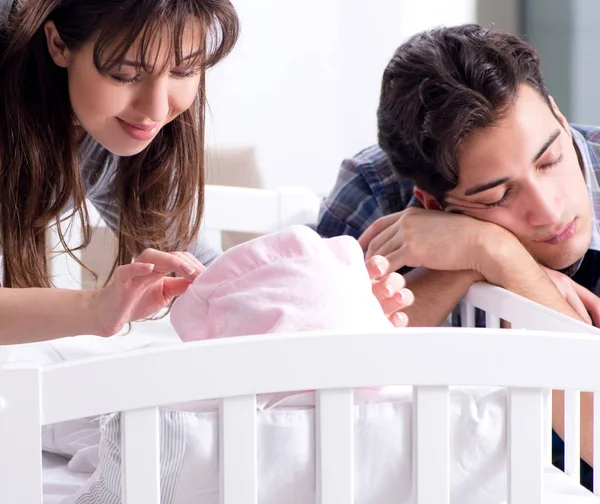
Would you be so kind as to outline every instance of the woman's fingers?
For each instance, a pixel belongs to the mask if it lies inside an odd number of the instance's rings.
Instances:
[[[169,253],[160,251],[153,249],[146,249],[141,253],[135,262],[149,263],[154,264],[154,271],[164,276],[173,273],[177,274],[192,281],[203,271],[204,267],[198,262],[192,262],[191,258],[182,253]]]

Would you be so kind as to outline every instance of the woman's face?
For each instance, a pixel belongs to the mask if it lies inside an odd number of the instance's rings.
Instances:
[[[79,124],[97,141],[109,151],[119,156],[131,156],[139,153],[147,147],[163,126],[192,106],[198,92],[201,72],[195,57],[199,48],[200,24],[189,22],[183,37],[182,55],[184,59],[180,65],[175,65],[170,43],[160,43],[171,36],[166,29],[164,34],[153,38],[145,59],[152,63],[156,71],[144,72],[140,63],[134,60],[139,53],[137,44],[133,44],[123,65],[106,75],[99,73],[93,62],[94,40],[75,51],[69,50],[62,41],[53,22],[49,21],[44,26],[50,54],[55,63],[67,70],[69,90],[72,107]]]

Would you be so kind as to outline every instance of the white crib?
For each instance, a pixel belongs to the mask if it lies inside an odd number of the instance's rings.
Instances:
[[[256,394],[285,391],[316,390],[317,502],[324,504],[349,504],[353,502],[353,388],[398,385],[413,385],[413,495],[415,504],[449,503],[449,467],[448,392],[452,385],[501,386],[509,388],[507,431],[508,455],[508,503],[529,504],[556,502],[600,502],[597,497],[583,490],[579,496],[543,495],[546,478],[579,478],[579,391],[600,392],[600,379],[591,372],[600,360],[600,344],[596,330],[498,288],[479,283],[471,288],[462,303],[463,328],[404,329],[384,334],[313,333],[235,338],[135,351],[47,366],[11,365],[0,369],[0,489],[11,498],[6,504],[39,504],[43,503],[40,426],[118,411],[122,412],[123,502],[127,504],[160,504],[159,451],[159,409],[160,405],[215,398],[221,398],[220,427],[221,503],[226,504],[257,504],[257,467]],[[304,191],[265,191],[212,187],[207,196],[206,226],[215,242],[221,229],[263,233],[289,224],[314,222],[319,199]],[[551,389],[566,390],[566,476],[551,466],[551,423],[549,403]],[[488,329],[474,329],[474,307],[485,310]],[[595,394],[595,432],[600,432],[600,399]],[[594,459],[600,458],[600,434],[594,437]],[[600,495],[600,474],[594,474],[595,493]],[[239,371],[240,380],[223,370],[233,367]],[[499,329],[501,319],[511,323],[513,329]],[[71,265],[55,271],[78,271]],[[299,364],[310,359],[310,368]]]

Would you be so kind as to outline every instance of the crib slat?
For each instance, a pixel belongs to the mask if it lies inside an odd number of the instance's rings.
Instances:
[[[449,502],[449,425],[448,421],[449,405],[449,388],[445,386],[420,386],[413,389],[413,450],[413,503],[418,504],[426,504],[430,503],[443,504]]]
[[[41,413],[40,408],[40,370],[34,368],[12,369],[0,368],[0,494],[4,496],[3,503],[7,497],[13,503],[43,504],[42,481]]]
[[[564,407],[565,421],[565,473],[570,476],[578,482],[580,479],[580,393],[576,391],[565,391]]]
[[[461,326],[464,327],[475,327],[475,309],[474,305],[468,302],[463,299],[460,304]]]
[[[544,421],[543,400],[542,389],[510,389],[508,396],[508,452],[509,456],[508,479],[508,504],[541,504],[543,497],[543,465],[544,443],[542,432],[542,426]]]
[[[220,422],[221,495],[221,504],[257,504],[257,442],[256,419],[256,395],[247,396],[227,398],[222,400]]]
[[[500,318],[492,313],[488,311],[486,311],[486,328],[500,328]]]
[[[552,452],[553,436],[553,425],[552,406],[553,402],[552,397],[552,389],[545,389],[543,392],[545,403],[545,409],[546,407],[545,416],[544,432],[545,446],[545,457],[548,464],[552,463],[553,456]]]
[[[354,500],[354,432],[353,391],[349,389],[340,389],[338,390],[321,390],[317,392],[317,423],[318,427],[317,460],[317,476],[319,497],[317,501],[321,504],[352,504]]]
[[[157,407],[126,411],[121,413],[122,482],[123,504],[135,504],[143,502],[145,504],[160,504],[160,464],[159,411]]]
[[[594,462],[593,481],[593,490],[595,495],[600,495],[600,393],[594,393],[593,406],[593,458]]]

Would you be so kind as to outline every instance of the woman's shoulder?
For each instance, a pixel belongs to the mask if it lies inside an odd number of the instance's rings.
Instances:
[[[86,135],[81,142],[78,153],[82,176],[85,186],[88,191],[100,185],[104,186],[109,184],[113,178],[116,171],[119,157],[109,151],[89,135]]]
[[[13,0],[0,0],[0,25],[4,24],[8,18],[9,13],[13,4]]]

